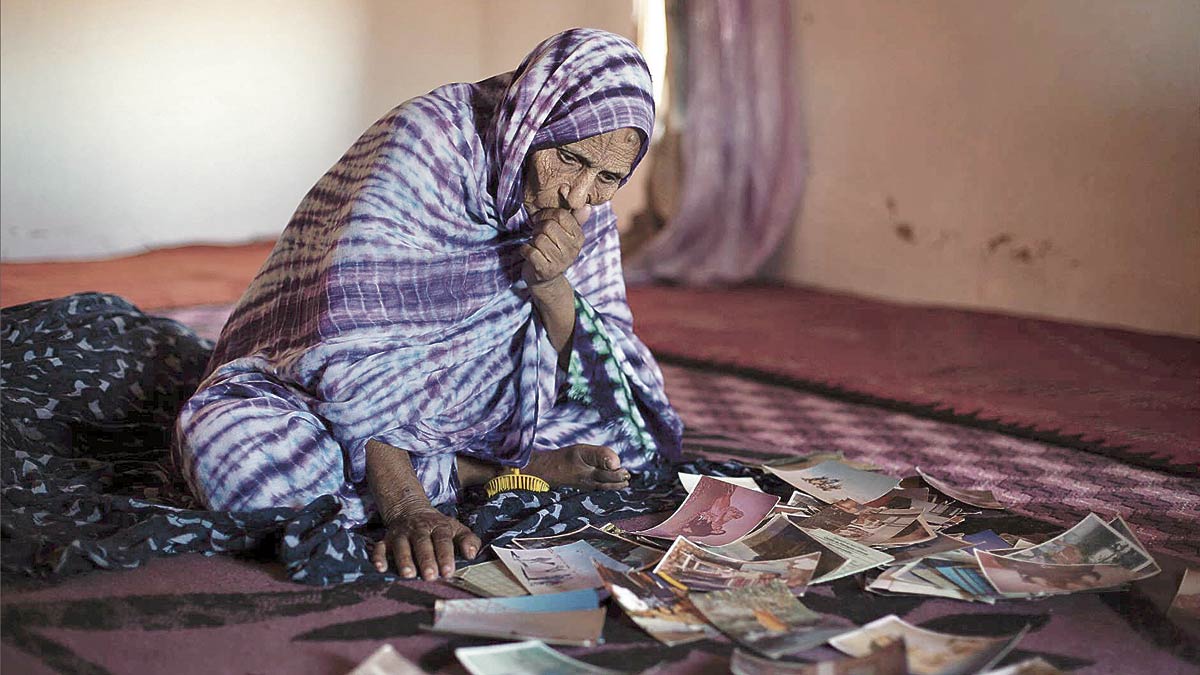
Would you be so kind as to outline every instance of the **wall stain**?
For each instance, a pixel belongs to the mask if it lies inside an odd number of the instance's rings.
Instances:
[[[885,200],[885,206],[888,210],[889,218],[892,222],[895,235],[901,240],[910,244],[915,244],[916,240],[915,229],[910,223],[899,220],[897,212],[897,202],[893,196],[888,195]]]
[[[992,237],[985,244],[985,254],[989,256],[996,254],[1003,247],[1011,247],[1009,254],[1012,259],[1023,264],[1029,264],[1046,259],[1061,252],[1050,239],[1040,239],[1034,244],[1016,244],[1014,236],[1004,231]],[[1077,268],[1082,263],[1076,258],[1070,258],[1067,263],[1070,268]]]
[[[1012,242],[1013,238],[1011,234],[1005,233],[1001,233],[988,240],[987,245],[987,250],[988,254],[993,254],[1001,246]]]

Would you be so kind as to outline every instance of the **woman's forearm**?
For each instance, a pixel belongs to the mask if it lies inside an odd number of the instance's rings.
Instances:
[[[532,284],[530,288],[534,304],[553,348],[558,355],[560,365],[565,368],[570,354],[570,348],[575,325],[575,310],[574,291],[565,276],[560,275],[554,279],[538,284]]]
[[[408,452],[372,439],[366,444],[367,473],[369,485],[377,503],[377,507],[385,524],[390,524],[416,510],[433,508],[414,470]]]

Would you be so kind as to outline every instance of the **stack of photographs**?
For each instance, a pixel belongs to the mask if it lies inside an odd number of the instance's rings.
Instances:
[[[422,628],[435,632],[495,638],[527,640],[534,639],[553,644],[580,646],[592,646],[601,643],[606,610],[599,607],[599,598],[593,589],[560,593],[507,598],[456,600],[436,600],[433,625]]]
[[[1107,523],[1094,514],[1090,514],[1078,524],[1056,537],[1036,546],[1027,541],[1016,547],[990,530],[958,538],[951,538],[936,547],[932,541],[925,549],[896,555],[902,566],[889,568],[869,583],[867,589],[875,592],[927,595],[993,603],[999,599],[1032,598],[1079,592],[1118,590],[1133,582],[1158,574],[1160,569],[1122,519],[1118,517]],[[943,546],[949,547],[940,551],[930,551]]]
[[[1094,514],[1090,514],[1079,523],[1062,534],[1038,545],[1004,553],[975,550],[975,558],[982,573],[996,590],[1006,597],[1032,597],[1086,591],[1109,590],[1158,574],[1161,570],[1120,516],[1107,523]]]

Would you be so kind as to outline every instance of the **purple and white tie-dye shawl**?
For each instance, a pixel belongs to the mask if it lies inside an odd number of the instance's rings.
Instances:
[[[373,125],[309,192],[223,330],[198,397],[262,376],[308,407],[341,447],[346,482],[364,497],[365,443],[373,438],[409,451],[417,468],[438,477],[424,482],[435,504],[454,496],[453,453],[466,453],[514,467],[525,464],[557,398],[558,362],[521,279],[519,247],[529,239],[530,225],[521,203],[524,160],[532,150],[559,145],[623,127],[639,129],[646,145],[654,123],[648,70],[633,44],[603,31],[576,29],[547,39],[513,72],[474,84],[451,84],[404,103]],[[680,424],[663,393],[661,373],[646,347],[634,336],[623,283],[614,213],[605,203],[584,224],[586,246],[566,274],[581,301],[595,310],[612,345],[613,357],[663,455],[678,456]],[[308,480],[277,466],[246,476],[247,442],[221,442],[222,433],[207,433],[205,441],[181,454],[185,475],[214,506],[244,507],[233,484],[263,482],[276,470],[275,480]],[[294,447],[282,463],[303,468],[309,448]],[[253,435],[247,421],[227,420],[228,434]]]

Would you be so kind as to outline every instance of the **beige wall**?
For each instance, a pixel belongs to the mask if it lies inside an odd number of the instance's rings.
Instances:
[[[448,82],[471,81],[512,69],[536,42],[564,28],[586,24],[632,34],[631,0],[499,3],[488,0],[211,0],[191,3],[143,0],[3,0],[0,11],[0,258],[14,260],[99,257],[191,242],[235,242],[273,236],[280,231],[305,192],[369,124],[397,103]],[[639,202],[631,190],[620,207],[627,212]]]
[[[810,172],[803,211],[782,258],[782,276],[790,280],[891,299],[985,308],[1200,336],[1200,4],[1194,0],[1040,0],[993,2],[946,0],[798,0],[798,64],[810,151]]]

